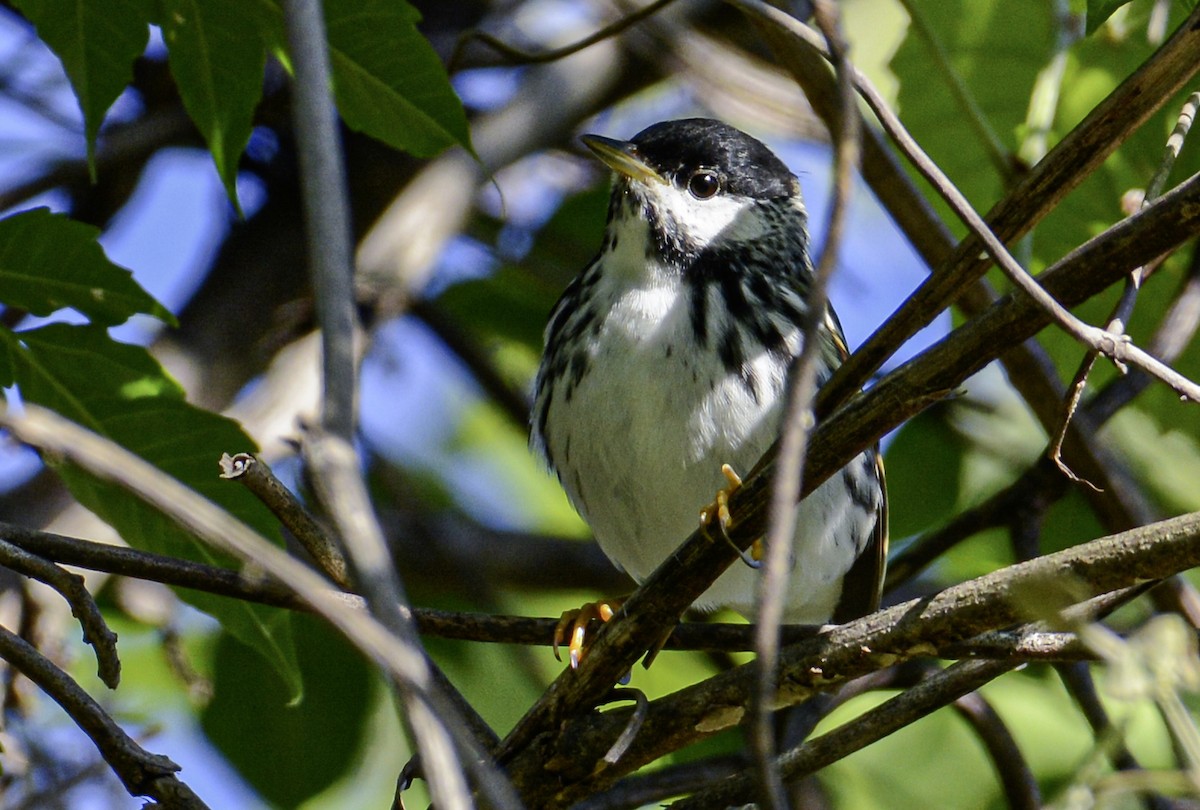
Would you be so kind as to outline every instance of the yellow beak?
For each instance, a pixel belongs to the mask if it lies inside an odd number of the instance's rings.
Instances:
[[[645,183],[655,182],[665,184],[666,180],[641,160],[633,143],[590,134],[581,136],[582,142],[604,163],[615,171],[632,179]]]

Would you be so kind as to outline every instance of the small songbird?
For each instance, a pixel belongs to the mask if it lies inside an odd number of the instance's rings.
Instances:
[[[806,212],[797,178],[762,142],[726,124],[707,118],[656,123],[626,142],[588,134],[581,140],[616,173],[600,253],[570,284],[550,314],[536,387],[531,444],[541,451],[608,557],[641,582],[696,528],[699,509],[736,478],[727,469],[748,471],[778,437],[789,371],[801,347],[812,269]],[[878,607],[887,543],[886,496],[878,453],[866,450],[799,503],[784,621],[811,624],[854,619]],[[728,607],[753,617],[757,571],[735,563],[695,602],[697,609]],[[837,317],[828,309],[819,332],[818,383],[823,384],[848,354]],[[586,621],[607,611],[584,610],[571,633],[571,664],[578,662]]]

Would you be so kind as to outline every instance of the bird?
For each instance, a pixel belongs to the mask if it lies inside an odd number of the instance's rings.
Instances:
[[[692,118],[655,123],[627,141],[587,134],[580,139],[614,173],[606,224],[598,255],[571,281],[549,314],[531,414],[531,444],[553,470],[571,502],[611,561],[641,583],[697,526],[697,510],[713,499],[724,503],[740,481],[735,471],[751,469],[779,436],[790,370],[801,350],[813,270],[805,208],[798,179],[766,144],[718,119]],[[802,624],[840,623],[873,612],[879,605],[887,548],[887,498],[880,454],[875,447],[862,452],[799,503],[783,621]],[[692,606],[704,611],[728,607],[753,619],[759,571],[735,563]],[[554,645],[570,636],[571,667],[578,667],[592,618],[610,619],[615,602],[602,602],[564,613]],[[848,355],[842,328],[828,307],[818,329],[817,382],[823,385]]]

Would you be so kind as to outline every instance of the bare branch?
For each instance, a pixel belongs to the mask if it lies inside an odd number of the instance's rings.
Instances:
[[[992,308],[883,379],[866,393],[854,398],[818,426],[812,435],[804,480],[805,495],[888,431],[939,399],[1005,349],[1034,335],[1049,320],[1043,310],[1018,293],[999,300]],[[501,761],[525,746],[536,733],[596,702],[658,638],[736,557],[735,547],[710,541],[699,529],[625,601],[617,621],[610,621],[594,637],[592,647],[579,669],[559,678],[506,739],[500,750]],[[1070,306],[1110,283],[1145,257],[1159,255],[1200,228],[1200,176],[1196,176],[1162,197],[1154,206],[1127,219],[1075,250],[1042,275],[1048,290]],[[744,549],[764,531],[771,465],[766,463],[731,498],[734,520],[729,532],[736,548]]]
[[[132,796],[149,796],[172,810],[201,810],[208,807],[174,774],[181,769],[165,756],[153,754],[140,747],[77,683],[25,641],[5,628],[0,627],[0,656],[32,681],[64,709],[67,714],[92,740],[100,753]]]
[[[1006,277],[1048,313],[1055,324],[1086,346],[1107,356],[1120,368],[1126,363],[1134,365],[1167,383],[1181,395],[1200,403],[1200,386],[1167,366],[1131,343],[1124,336],[1109,334],[1103,329],[1086,324],[1075,316],[1040,284],[1014,259],[998,236],[911,136],[888,107],[882,96],[862,74],[854,71],[855,85],[892,138],[922,175],[946,201],[1004,273]],[[785,13],[756,0],[731,0],[739,7],[761,16],[792,33],[815,49],[822,45],[816,33]]]
[[[934,596],[897,605],[845,625],[825,629],[818,637],[783,650],[778,696],[780,705],[794,705],[858,676],[1021,621],[1028,608],[1013,597],[1023,593],[1059,593],[1065,582],[1077,582],[1086,593],[1103,594],[1161,578],[1200,564],[1200,513],[1192,513],[1034,559],[949,588]],[[564,805],[669,752],[738,724],[745,716],[746,697],[755,687],[757,676],[755,665],[749,663],[650,703],[641,735],[621,762],[596,775],[590,768],[624,726],[625,709],[585,715],[561,725],[508,763],[512,778],[528,802],[547,807]],[[1079,620],[1112,603],[1106,599],[1068,613]],[[613,636],[620,625],[610,622],[595,642]],[[999,662],[997,673],[1012,666],[1012,662]],[[561,769],[545,767],[551,761],[561,764]]]
[[[982,662],[968,661],[958,663],[869,711],[849,723],[801,745],[781,757],[780,766],[787,779],[794,780],[811,773],[856,751],[973,691],[1012,668],[1010,664],[997,661]],[[717,810],[753,800],[753,785],[744,775],[730,779],[719,787],[672,805],[680,810]]]
[[[1037,810],[1042,807],[1040,792],[1036,781],[1014,738],[1002,719],[986,699],[976,690],[955,699],[953,707],[972,727],[990,755],[1001,781],[1009,808],[1016,810]]]
[[[207,592],[236,599],[311,613],[311,608],[290,589],[274,582],[207,565],[123,547],[73,538],[0,523],[0,540],[67,565]],[[550,647],[558,619],[457,612],[414,607],[413,616],[420,634],[454,640]],[[935,654],[948,658],[971,657],[1048,661],[1092,658],[1071,633],[1053,633],[1025,627],[1003,633],[990,635],[938,649]],[[665,643],[664,650],[687,651],[733,652],[754,650],[754,625],[713,623],[683,623],[677,626]],[[814,638],[823,629],[819,626],[785,625],[781,628],[781,644],[788,645]],[[352,610],[366,610],[361,597],[329,589],[328,599],[338,599]]]
[[[756,652],[760,665],[760,679],[751,704],[750,745],[766,807],[781,810],[788,804],[782,779],[776,766],[772,709],[780,636],[797,515],[795,506],[802,483],[802,473],[813,416],[812,408],[827,351],[829,316],[827,309],[827,285],[836,267],[855,170],[860,161],[859,124],[850,65],[836,7],[825,0],[821,0],[814,5],[816,17],[836,66],[841,100],[840,128],[834,133],[834,179],[830,211],[822,253],[809,284],[801,352],[791,367],[770,507],[763,574],[758,583]]]
[[[117,635],[107,625],[95,601],[86,588],[83,578],[67,571],[52,562],[0,539],[0,564],[26,576],[41,582],[57,591],[70,606],[72,614],[80,623],[84,631],[83,640],[93,647],[97,658],[98,674],[102,682],[111,689],[118,688],[121,666],[116,647]]]
[[[1193,57],[1200,47],[1200,9],[1195,9],[1174,35],[1047,154],[986,216],[991,229],[1000,239],[1011,242],[1024,234],[1097,167],[1177,91],[1200,71],[1200,63]],[[822,391],[818,410],[820,414],[861,387],[897,347],[928,323],[988,268],[988,263],[980,258],[981,244],[977,238],[969,238],[959,245],[948,258],[936,244],[920,251],[937,270],[907,301],[900,311],[871,337]],[[905,227],[910,236],[920,232]],[[929,239],[939,232],[932,228]]]
[[[538,53],[528,52],[515,47],[494,36],[479,30],[466,31],[460,36],[448,61],[448,70],[452,72],[466,66],[464,56],[467,46],[478,41],[503,58],[498,64],[518,65],[525,64],[540,64],[559,60],[619,34],[639,22],[654,14],[675,0],[655,0],[576,42],[562,47]],[[470,67],[482,67],[486,64],[481,61],[471,62]]]
[[[1096,485],[1077,476],[1062,459],[1062,447],[1098,354],[1095,348],[1085,354],[1068,389],[1068,395],[1064,402],[1061,424],[1050,444],[1047,454],[1065,476],[1074,481],[1080,481],[1097,490]],[[1200,92],[1192,94],[1184,104],[1174,129],[1168,139],[1159,167],[1146,190],[1141,205],[1142,209],[1160,196],[1185,140],[1200,103]],[[1154,265],[1140,265],[1130,271],[1122,296],[1118,300],[1109,316],[1105,329],[1113,336],[1123,335],[1132,315],[1142,283]]]
[[[254,532],[242,522],[125,449],[38,406],[26,405],[22,416],[16,416],[5,406],[0,406],[0,423],[23,441],[72,461],[95,476],[117,483],[174,520],[204,542],[262,569],[269,576],[288,585],[302,602],[337,628],[351,643],[381,667],[388,676],[405,683],[408,690],[434,709],[456,736],[456,742],[469,751],[475,742],[457,719],[457,710],[435,689],[422,651],[394,635],[375,619],[345,602],[344,595],[334,592],[320,576]],[[479,761],[472,761],[473,766],[484,767]]]
[[[976,254],[956,254],[954,237],[918,190],[875,126],[863,125],[863,176],[879,200],[931,268],[944,267],[954,256],[975,262]],[[1108,531],[1117,531],[1152,520],[1152,509],[1124,471],[1096,440],[1087,420],[1075,420],[1068,434],[1067,457],[1074,466],[1105,489],[1104,495],[1089,491],[1084,493]],[[789,70],[823,119],[833,127],[839,110],[833,77],[819,52],[779,27],[754,17],[758,30],[782,64]],[[1025,399],[1048,432],[1058,423],[1062,389],[1052,362],[1036,342],[1026,342],[1008,347],[998,358],[1007,371],[1010,382]],[[905,304],[881,327],[872,341],[888,332],[896,337],[896,342],[871,349],[869,340],[818,394],[818,415],[826,414],[849,393],[851,385],[861,385],[879,363],[933,316]],[[955,291],[957,306],[971,318],[991,307],[997,297],[985,279],[979,278]],[[1013,202],[1010,209],[1016,216],[1029,209],[1039,218],[1054,204],[1061,189],[1078,181],[1062,177],[1041,185],[1038,193],[1051,198]],[[1069,134],[1054,155],[1069,161],[1090,160],[1096,149],[1108,149],[1108,145],[1086,143],[1092,136],[1077,130]],[[877,351],[870,368],[844,385],[842,381],[860,361],[860,354]],[[1078,128],[1115,126],[1114,120],[1088,118]],[[1182,51],[1175,52],[1174,70],[1191,69],[1191,63],[1181,59]],[[1037,175],[1058,171],[1044,161],[1032,171]],[[1066,151],[1066,142],[1073,142],[1085,152]],[[1145,88],[1130,90],[1141,104]],[[961,264],[944,281],[954,281],[963,268]],[[1088,172],[1095,166],[1088,163],[1079,169]],[[1162,66],[1146,75],[1159,75]]]
[[[220,458],[221,477],[239,482],[264,503],[309,553],[327,575],[344,590],[352,590],[347,562],[336,542],[295,496],[275,475],[267,464],[247,453],[238,453],[232,457],[226,453]]]

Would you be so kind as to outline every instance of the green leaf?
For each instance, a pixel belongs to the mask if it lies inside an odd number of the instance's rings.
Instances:
[[[251,134],[253,114],[261,94],[266,54],[260,20],[252,5],[238,0],[165,0],[162,28],[169,53],[169,64],[188,114],[204,136],[230,200],[237,206],[236,181],[238,162]]]
[[[349,126],[418,157],[429,157],[454,144],[471,149],[466,114],[434,49],[416,27],[421,15],[409,3],[398,0],[327,0],[325,8],[335,91],[340,112]]]
[[[888,486],[890,534],[898,540],[938,527],[945,522],[954,511],[960,499],[962,467],[965,449],[963,439],[946,421],[946,407],[933,407],[904,424],[888,447],[885,460]]]
[[[47,316],[63,308],[73,308],[100,325],[117,325],[137,313],[150,314],[168,323],[175,323],[172,314],[139,286],[129,271],[109,261],[97,240],[99,230],[43,208],[36,208],[0,220],[0,300],[7,305],[21,308],[40,316]]]
[[[1128,4],[1131,0],[1087,0],[1086,32],[1089,36],[1099,29],[1117,9]]]
[[[143,348],[113,341],[102,328],[59,323],[15,334],[0,329],[0,341],[8,344],[14,361],[15,379],[22,398],[50,408],[116,442],[220,506],[277,544],[283,545],[276,520],[249,492],[218,477],[218,462],[221,452],[255,451],[254,443],[234,421],[187,404],[179,387]],[[59,464],[58,471],[78,501],[112,526],[131,547],[226,567],[237,567],[230,559],[196,540],[190,533],[119,486],[96,478],[71,464]],[[286,682],[293,698],[301,693],[287,611],[179,588],[180,597],[218,619],[226,629],[266,658]]]
[[[416,27],[421,14],[405,0],[328,0],[324,4],[334,89],[339,111],[346,124],[393,147],[420,157],[429,157],[456,143],[471,150],[466,114],[434,49]],[[272,14],[271,45],[279,51],[285,49],[282,6],[275,0],[260,0]]]
[[[151,0],[117,0],[113,2],[95,2],[91,0],[16,0],[15,4],[34,25],[40,38],[52,49],[61,61],[77,98],[84,118],[89,166],[94,176],[95,140],[106,111],[132,80],[132,62],[146,50],[151,12]]]
[[[214,658],[213,697],[201,714],[201,724],[207,736],[263,797],[277,807],[294,807],[330,786],[358,761],[371,709],[372,680],[365,660],[321,620],[297,614],[297,651],[301,674],[307,687],[304,701],[289,705],[283,683],[262,666],[262,660],[226,637],[219,639]]]
[[[1031,91],[1039,73],[1053,54],[1055,23],[1049,6],[1039,0],[916,0],[912,7],[947,58],[949,73],[932,59],[935,52],[914,23],[890,64],[901,84],[897,100],[903,121],[918,141],[978,210],[985,211],[1002,195],[1005,180],[973,123],[978,121],[995,135],[1004,154],[998,158],[1006,164],[1018,148],[1018,134],[1025,120]],[[972,115],[956,98],[951,86],[956,76],[979,115]],[[939,200],[939,209],[961,234],[962,226]]]

